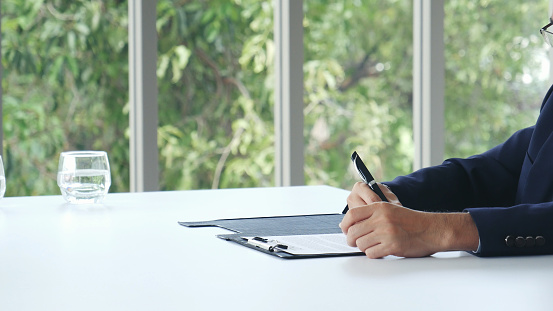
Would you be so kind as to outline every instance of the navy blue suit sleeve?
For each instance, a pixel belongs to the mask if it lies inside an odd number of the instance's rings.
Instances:
[[[514,204],[521,167],[534,128],[530,127],[517,132],[502,144],[482,154],[465,159],[449,159],[440,165],[422,169],[405,176],[400,176],[390,182],[385,182],[398,197],[404,206],[417,210],[437,212],[462,211],[467,208],[482,206],[492,207],[499,206],[510,206]]]
[[[471,215],[478,229],[481,249],[477,256],[497,256],[520,255],[553,254],[553,244],[551,240],[541,247],[508,247],[505,242],[506,236],[521,237],[525,238],[529,236],[533,237],[540,236],[548,238],[552,236],[553,230],[552,226],[553,220],[553,202],[547,202],[535,204],[521,204],[510,207],[474,208],[466,209]]]

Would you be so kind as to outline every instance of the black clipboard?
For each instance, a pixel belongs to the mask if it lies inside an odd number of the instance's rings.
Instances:
[[[248,218],[222,219],[208,221],[190,222],[179,222],[180,225],[187,227],[219,227],[236,232],[233,234],[225,234],[217,235],[218,238],[228,241],[234,242],[238,244],[280,258],[291,259],[365,255],[360,251],[355,251],[344,253],[290,254],[285,249],[272,247],[270,244],[264,245],[262,241],[267,237],[274,236],[313,235],[342,233],[338,225],[345,215],[336,213],[337,214],[319,214],[287,216],[260,217]],[[252,243],[251,237],[257,238],[260,243]]]

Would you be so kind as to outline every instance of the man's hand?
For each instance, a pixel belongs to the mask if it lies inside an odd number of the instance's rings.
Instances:
[[[376,202],[380,202],[382,201],[376,193],[365,183],[357,182],[354,186],[350,194],[347,199],[348,206],[351,208],[365,205]],[[397,197],[389,188],[382,184],[377,183],[376,185],[380,188],[390,203],[401,205]]]
[[[356,246],[370,258],[378,258],[390,255],[406,257],[420,257],[427,256],[439,251],[456,250],[476,250],[478,243],[478,233],[471,216],[467,213],[430,213],[411,210],[402,206],[396,196],[386,187],[382,186],[382,190],[390,202],[381,202],[377,195],[365,184],[357,183],[348,199],[349,210],[340,225],[346,235],[349,246]]]

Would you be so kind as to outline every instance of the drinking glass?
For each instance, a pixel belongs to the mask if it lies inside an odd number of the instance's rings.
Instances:
[[[2,157],[0,154],[0,199],[3,198],[6,190],[6,181],[3,163]]]
[[[101,203],[108,192],[111,182],[110,168],[107,153],[103,151],[71,151],[67,152],[62,152],[60,156],[57,179],[57,183],[65,200],[70,203],[82,204]]]

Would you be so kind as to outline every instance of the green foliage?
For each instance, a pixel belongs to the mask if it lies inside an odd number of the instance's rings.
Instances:
[[[305,79],[306,177],[308,184],[327,184],[348,189],[359,178],[353,173],[349,157],[353,150],[357,150],[378,179],[389,179],[399,174],[408,173],[411,169],[413,149],[411,112],[412,74],[412,13],[411,2],[403,1],[305,1]]]
[[[113,182],[112,191],[128,191],[128,140],[123,134],[128,125],[128,117],[122,109],[128,100],[128,76],[126,3],[110,2],[108,7],[103,1],[35,1],[2,1],[2,65],[4,69],[2,84],[4,92],[3,102],[4,142],[7,182],[7,196],[20,195],[57,194],[56,176],[59,153],[65,150],[106,150],[110,158]]]
[[[68,1],[15,0],[2,2],[2,45],[5,163],[8,181],[7,195],[58,194],[55,178],[59,153],[65,150],[101,149],[108,151],[112,168],[112,192],[129,190],[128,147],[128,60],[127,1],[86,0]],[[162,190],[269,186],[273,184],[274,165],[273,82],[274,51],[272,2],[253,0],[157,0],[159,129],[158,134]],[[379,181],[412,171],[412,2],[398,0],[368,1],[304,0],[304,101],[305,175],[307,184],[325,184],[348,188],[358,179],[352,171],[349,155],[356,149]],[[506,4],[500,1],[449,0],[445,2],[446,86],[446,156],[466,156],[483,151],[502,141],[513,132],[534,122],[547,81],[539,72],[544,55],[543,42],[537,31],[548,18],[541,12],[547,12],[547,1],[535,0]]]
[[[543,68],[542,63],[546,62],[548,49],[544,48],[545,44],[538,30],[547,23],[548,1],[535,0],[512,3],[507,7],[502,1],[476,1],[456,0],[446,2],[445,32],[446,58],[446,157],[463,157],[482,152],[502,142],[517,130],[534,124],[544,95],[548,87],[547,74],[548,68]]]
[[[157,7],[158,16],[159,48],[158,77],[160,114],[159,142],[162,172],[161,187],[166,190],[179,189],[242,187],[270,186],[273,178],[273,130],[272,91],[268,88],[272,55],[272,7],[266,3],[257,1],[199,1],[178,3],[160,0]],[[174,52],[179,46],[184,52],[186,63],[178,60],[183,58]]]

